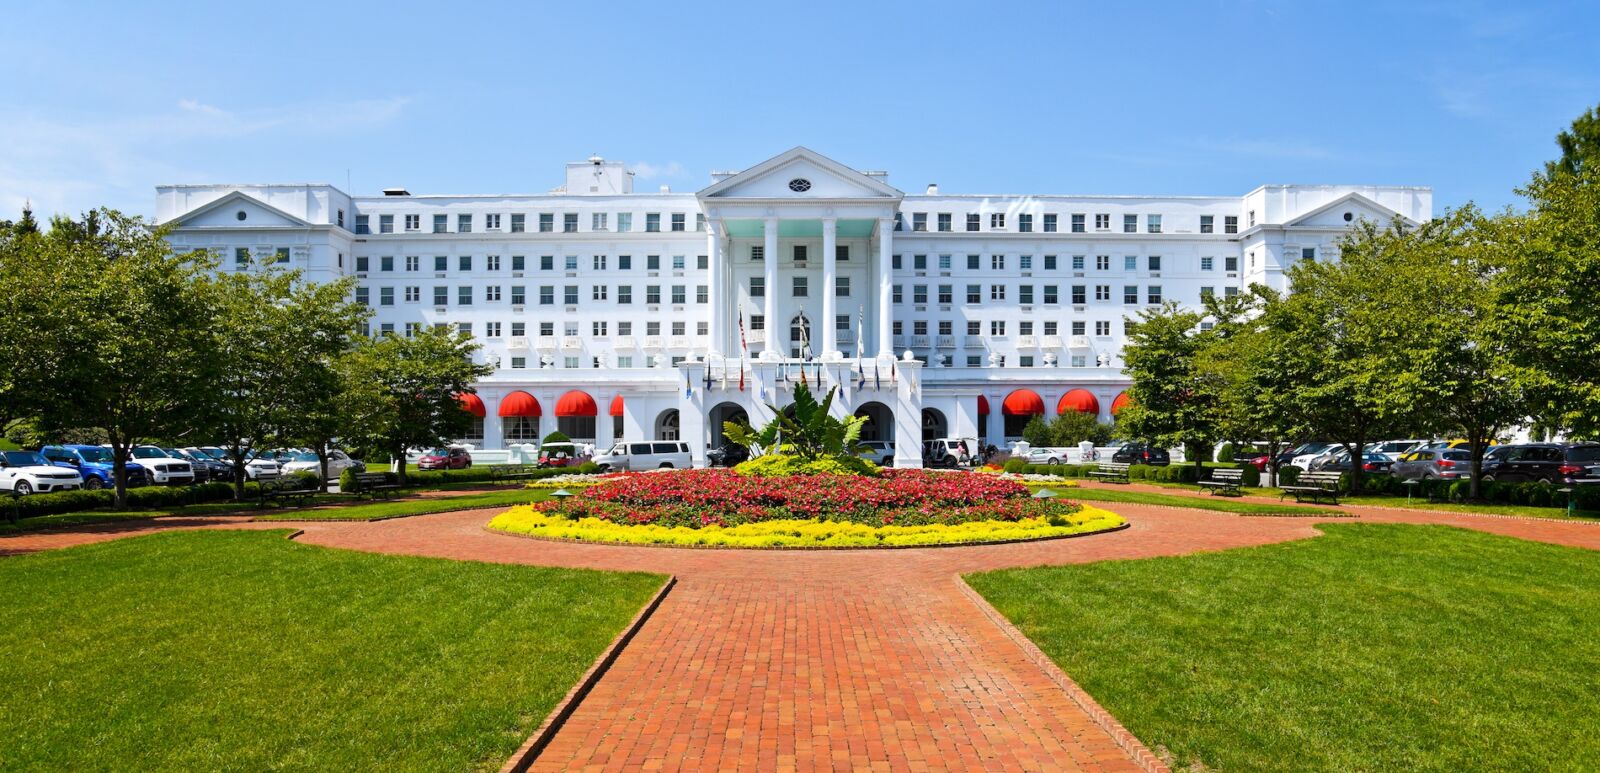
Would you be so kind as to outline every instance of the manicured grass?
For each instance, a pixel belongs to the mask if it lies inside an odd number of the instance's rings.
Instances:
[[[1408,505],[1405,496],[1377,496],[1366,495],[1357,497],[1341,497],[1340,502],[1357,505],[1467,513],[1473,513],[1566,520],[1591,520],[1600,519],[1600,512],[1578,511],[1575,517],[1569,517],[1564,507],[1546,507],[1492,503],[1430,502],[1424,497],[1414,497]]]
[[[467,770],[499,767],[664,581],[654,575],[553,569],[370,554],[301,545],[284,539],[285,532],[204,531],[166,533],[0,560],[0,650],[0,710],[7,728],[0,736],[0,757],[7,769],[234,770],[299,769]]]
[[[1132,490],[1081,487],[1058,493],[1071,500],[1171,506],[1250,515],[1309,516],[1338,517],[1342,515],[1339,510],[1256,502],[1232,498],[1208,496],[1201,497],[1170,495]],[[1052,488],[1051,484],[1030,484],[1029,489]]]
[[[0,534],[12,534],[71,526],[147,519],[155,516],[169,514],[164,511],[88,511],[84,512],[59,514],[21,519],[15,524],[0,521]]]
[[[549,491],[518,489],[485,492],[445,497],[407,498],[388,501],[380,500],[368,503],[316,510],[291,508],[266,511],[256,519],[270,521],[367,520],[495,507],[506,507],[547,499]]]
[[[1442,526],[1331,524],[1319,538],[1270,546],[1180,557],[994,572],[969,577],[969,582],[1147,745],[1169,748],[1180,764],[1203,763],[1208,770],[1588,770],[1600,756],[1600,640],[1595,634],[1600,608],[1600,552],[1537,543]]]

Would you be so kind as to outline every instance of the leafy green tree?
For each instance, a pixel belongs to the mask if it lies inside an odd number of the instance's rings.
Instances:
[[[1561,151],[1560,159],[1546,163],[1545,177],[1552,178],[1562,175],[1580,176],[1587,171],[1600,170],[1600,107],[1593,107],[1575,119],[1570,129],[1560,132],[1557,137],[1557,144]]]
[[[1113,428],[1110,424],[1101,422],[1096,415],[1074,411],[1069,411],[1055,417],[1049,424],[1050,436],[1050,445],[1061,447],[1073,447],[1086,440],[1097,446],[1103,446],[1111,441]]]
[[[729,441],[755,449],[761,454],[783,452],[807,461],[823,458],[853,457],[861,450],[860,435],[869,418],[861,416],[832,417],[829,410],[838,388],[832,387],[819,404],[805,383],[795,387],[792,411],[788,412],[772,405],[768,406],[776,418],[757,431],[745,420],[725,422],[724,431]]]
[[[207,253],[173,254],[164,229],[112,210],[96,210],[78,222],[58,218],[36,247],[8,256],[7,278],[28,291],[7,293],[5,313],[26,321],[34,344],[18,366],[17,376],[42,433],[56,437],[76,428],[95,427],[104,431],[114,457],[116,505],[120,510],[126,503],[126,468],[132,446],[150,439],[181,434],[197,425],[196,408],[203,404],[217,374],[211,336],[207,334],[209,303],[204,281],[216,264]]]
[[[436,447],[464,435],[470,427],[471,416],[460,407],[459,395],[471,391],[474,382],[492,373],[493,366],[473,362],[472,357],[477,348],[468,335],[442,329],[424,329],[411,338],[385,335],[359,341],[356,347],[341,359],[350,441],[354,444],[387,451],[393,459],[404,460],[406,449]],[[400,479],[403,485],[407,474],[403,462],[400,466]]]
[[[1034,447],[1047,447],[1055,445],[1055,435],[1052,430],[1052,424],[1041,415],[1035,415],[1027,422],[1022,431],[1022,439]]]
[[[1302,423],[1294,398],[1301,379],[1283,366],[1290,362],[1285,351],[1285,338],[1261,323],[1261,310],[1282,296],[1268,288],[1256,286],[1231,301],[1229,306],[1218,308],[1217,340],[1202,353],[1198,367],[1220,380],[1217,407],[1221,434],[1237,443],[1260,441],[1269,457],[1266,485],[1277,486],[1277,458],[1293,438],[1308,436],[1309,431]]]
[[[1214,340],[1213,332],[1199,330],[1203,314],[1169,302],[1158,308],[1146,310],[1128,324],[1128,344],[1123,348],[1124,371],[1133,382],[1129,390],[1131,402],[1118,416],[1118,432],[1129,439],[1140,439],[1168,447],[1211,444],[1220,432],[1219,393],[1226,383],[1199,367],[1201,354]],[[1200,458],[1195,458],[1195,467],[1203,466]]]

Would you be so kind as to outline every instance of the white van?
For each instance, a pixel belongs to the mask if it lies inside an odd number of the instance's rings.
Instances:
[[[594,457],[592,461],[601,467],[602,471],[637,471],[659,469],[684,469],[692,467],[692,458],[689,446],[686,442],[668,441],[618,443],[607,451]]]

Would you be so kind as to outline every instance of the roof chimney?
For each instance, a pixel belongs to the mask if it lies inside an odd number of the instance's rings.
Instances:
[[[409,196],[411,195],[407,189],[403,188],[387,188],[382,191],[384,196]]]
[[[937,183],[931,183],[927,185],[926,194],[928,195],[938,195],[939,192]]]

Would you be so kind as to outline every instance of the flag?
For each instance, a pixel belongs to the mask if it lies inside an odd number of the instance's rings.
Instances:
[[[712,377],[710,373],[709,359],[705,362],[704,381],[704,387],[706,391],[710,391],[712,384]]]
[[[881,389],[881,372],[879,363],[875,359],[874,368],[874,389]]]
[[[745,331],[742,309],[742,304],[740,304],[738,310],[738,322],[741,346],[744,357],[748,358],[748,348]],[[742,377],[742,362],[741,364],[741,379]]]
[[[809,388],[806,376],[805,364],[803,360],[799,365],[800,375],[800,384]]]
[[[684,370],[685,376],[685,397],[692,397],[692,381],[687,369]]]
[[[739,367],[740,371],[739,376],[739,382],[738,387],[741,392],[745,391],[745,376],[744,361],[742,358],[739,363]]]
[[[894,361],[891,361],[891,384],[898,382],[898,376],[897,367]]]

